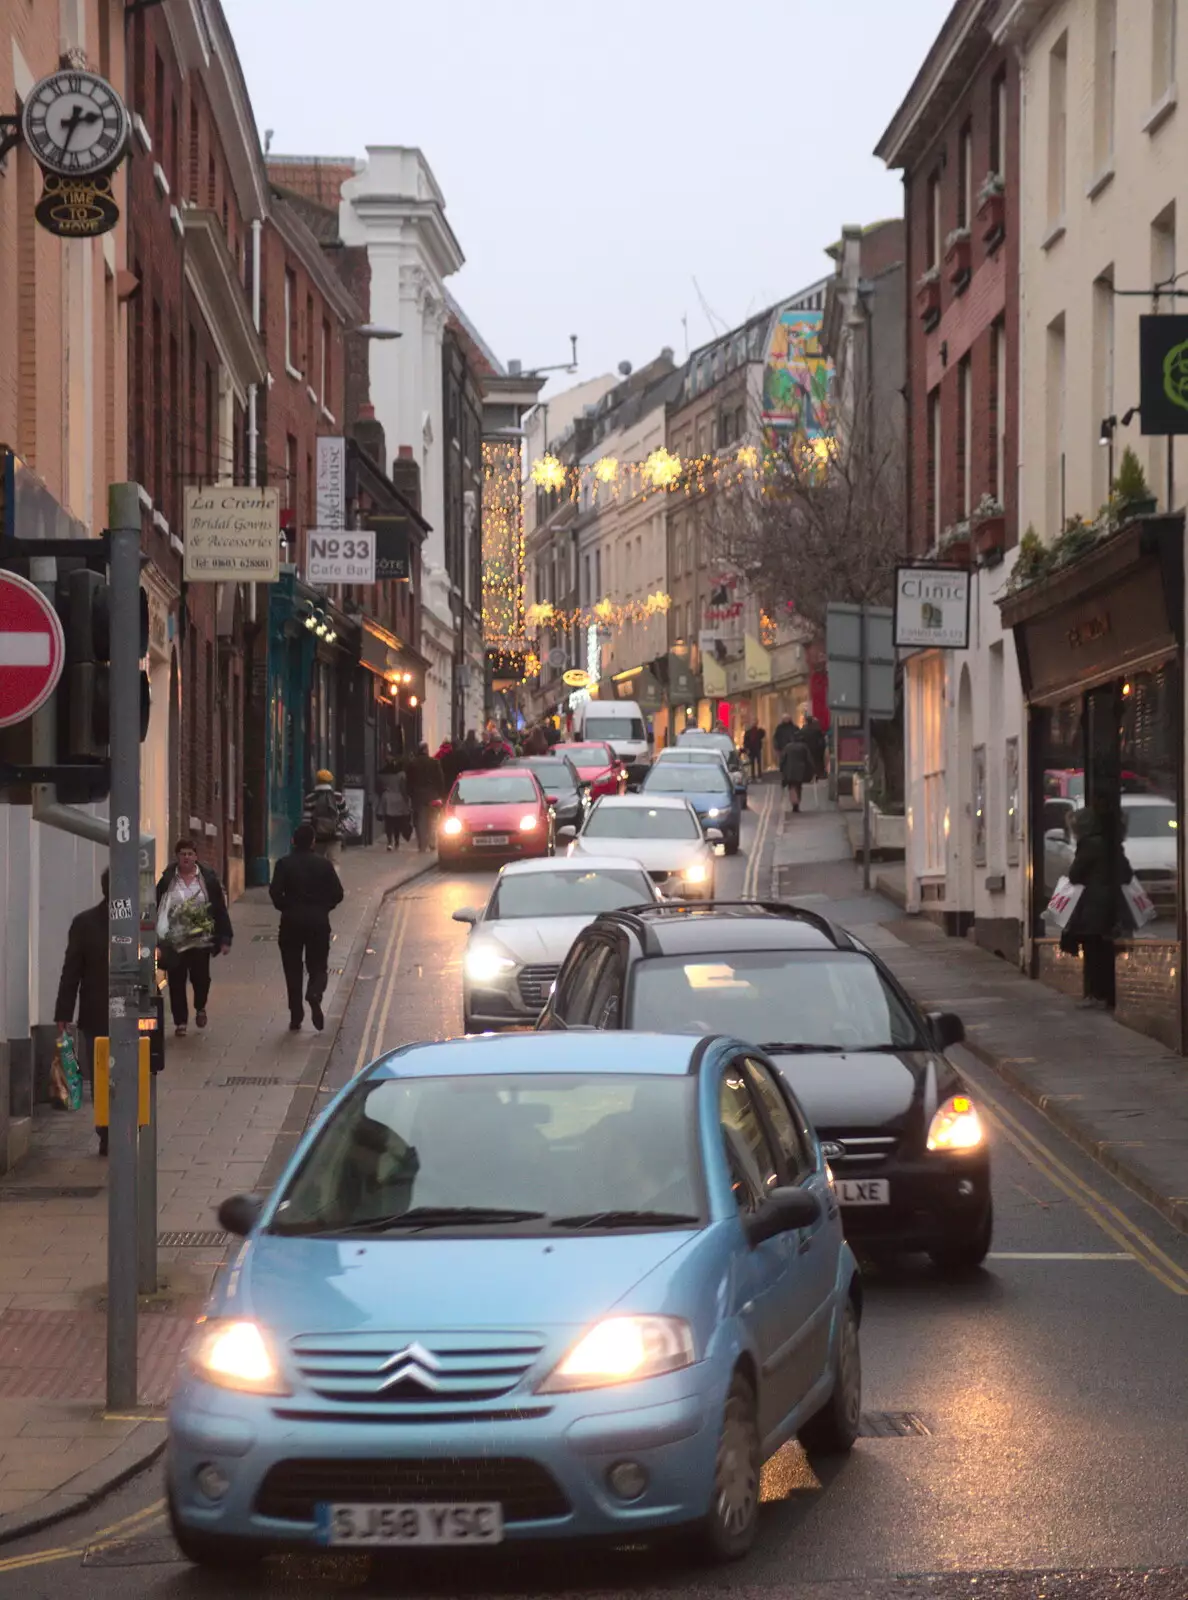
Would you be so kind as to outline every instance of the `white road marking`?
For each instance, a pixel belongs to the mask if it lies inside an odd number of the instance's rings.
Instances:
[[[1040,1262],[1065,1261],[1127,1261],[1134,1262],[1138,1259],[1131,1252],[991,1252],[988,1259],[993,1260],[1033,1261]]]

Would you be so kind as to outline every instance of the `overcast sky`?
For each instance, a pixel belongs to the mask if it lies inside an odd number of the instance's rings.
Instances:
[[[906,92],[951,3],[947,0],[519,0],[223,0],[262,132],[272,129],[274,153],[362,156],[368,143],[420,145],[438,180],[467,262],[450,286],[500,360],[517,357],[528,367],[563,362],[576,332],[582,378],[613,370],[624,358],[640,366],[668,343],[679,355],[825,274],[823,251],[845,225],[901,214],[901,181],[869,153]]]

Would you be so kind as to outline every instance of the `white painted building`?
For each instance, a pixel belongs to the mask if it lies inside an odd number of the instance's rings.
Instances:
[[[435,749],[450,732],[453,673],[457,652],[444,540],[445,509],[443,452],[443,334],[447,311],[443,281],[462,267],[464,256],[445,216],[445,198],[422,152],[411,146],[368,146],[366,161],[342,189],[339,232],[346,246],[366,246],[371,273],[371,321],[401,333],[399,340],[371,341],[370,378],[372,402],[392,448],[411,446],[421,471],[422,513],[432,529],[422,549],[421,648],[429,663],[422,737]]]

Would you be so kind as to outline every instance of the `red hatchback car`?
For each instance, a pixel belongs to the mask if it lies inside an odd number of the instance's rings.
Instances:
[[[505,771],[496,769],[460,773],[446,800],[440,816],[437,839],[439,864],[451,866],[485,857],[499,859],[540,857],[553,854],[555,843],[554,814],[535,775],[528,769]]]
[[[592,799],[626,792],[628,779],[626,770],[609,744],[599,741],[585,741],[570,743],[561,743],[554,747],[552,754],[565,755],[576,769],[582,782],[589,785]]]

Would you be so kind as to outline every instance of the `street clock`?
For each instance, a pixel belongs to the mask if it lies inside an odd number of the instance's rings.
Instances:
[[[108,171],[120,161],[129,137],[130,123],[128,111],[114,88],[103,78],[84,70],[63,69],[37,82],[26,100],[22,115],[22,130],[26,144],[45,171],[67,178],[87,179]]]

